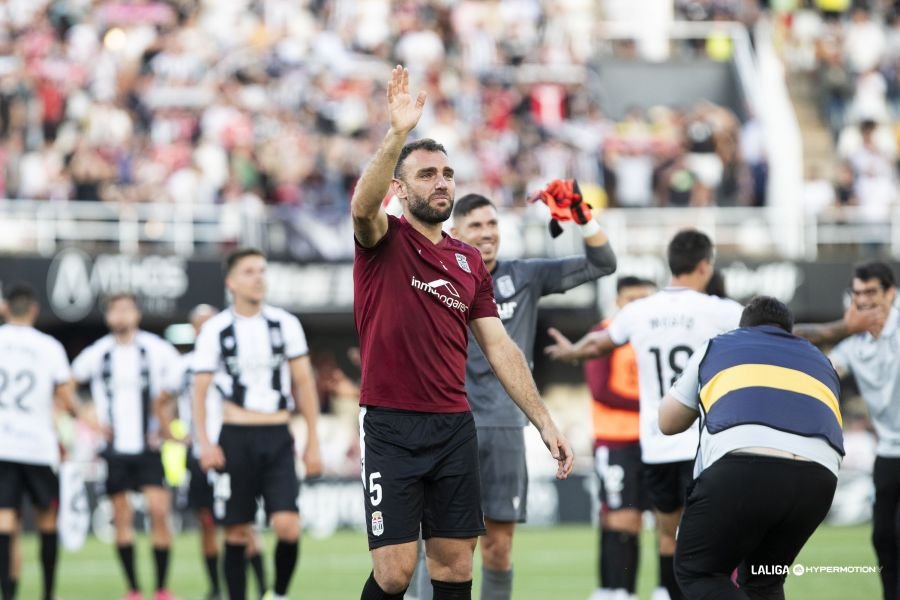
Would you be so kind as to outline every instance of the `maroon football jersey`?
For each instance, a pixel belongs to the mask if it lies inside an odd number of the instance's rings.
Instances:
[[[478,250],[445,234],[436,245],[412,227],[405,219],[389,216],[389,230],[376,246],[366,249],[357,243],[354,264],[354,314],[361,347],[362,372],[360,404],[423,412],[445,413],[469,411],[465,388],[465,369],[467,354],[468,322],[474,319],[499,316],[493,295],[493,284]]]

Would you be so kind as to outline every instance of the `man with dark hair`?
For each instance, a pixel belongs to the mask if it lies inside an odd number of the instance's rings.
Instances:
[[[58,546],[57,521],[59,498],[59,481],[57,475],[60,460],[59,446],[54,423],[54,410],[60,410],[75,415],[75,403],[68,360],[61,344],[55,339],[36,330],[34,326],[39,310],[34,289],[22,284],[10,287],[6,295],[8,322],[0,327],[0,457],[0,598],[10,600],[14,598],[18,579],[11,570],[13,560],[18,560],[15,540],[20,527],[19,511],[26,494],[36,509],[36,526],[40,534],[40,559],[43,576],[43,600],[53,600]]]
[[[714,271],[705,291],[710,295],[722,298],[728,298],[724,273],[718,268],[714,270]]]
[[[466,392],[476,425],[480,462],[482,507],[485,518],[486,533],[480,540],[482,563],[481,599],[486,600],[509,600],[512,594],[512,543],[516,524],[526,521],[527,481],[524,429],[528,419],[511,399],[494,373],[486,357],[470,334],[466,367]],[[531,366],[537,324],[538,302],[542,296],[563,292],[613,272],[617,263],[607,237],[593,218],[579,227],[585,242],[585,255],[560,258],[498,260],[500,237],[497,209],[489,199],[479,194],[467,194],[454,203],[451,236],[478,249],[493,282],[493,290],[501,322]],[[431,598],[424,554],[420,552],[418,586],[419,600]]]
[[[670,242],[667,249],[667,258],[670,271],[674,278],[694,272],[698,265],[703,262],[712,265],[714,261],[714,250],[712,242],[706,234],[693,229],[686,229],[677,233]]]
[[[491,278],[478,251],[442,232],[442,223],[450,217],[454,203],[454,173],[445,151],[424,141],[404,153],[404,142],[421,117],[426,95],[410,96],[407,70],[396,67],[388,84],[387,97],[391,128],[358,182],[351,205],[356,247],[354,266],[354,313],[360,337],[362,362],[360,436],[368,537],[374,568],[361,594],[362,600],[401,599],[407,588],[416,563],[416,544],[420,531],[426,542],[428,567],[436,600],[471,599],[472,557],[477,537],[484,534],[475,425],[466,397],[466,362],[469,327],[506,392],[538,428],[558,465],[558,477],[565,478],[572,469],[572,450],[553,422],[536,389],[527,362],[499,320]],[[381,204],[389,189],[403,204],[402,218],[388,217]]]
[[[393,174],[393,179],[403,180],[405,175],[404,166],[407,158],[413,153],[419,150],[426,152],[438,152],[447,155],[446,151],[443,145],[432,139],[424,138],[405,144],[401,149]]]
[[[90,383],[91,393],[100,422],[110,431],[101,455],[107,462],[108,472],[106,490],[112,504],[118,554],[128,583],[127,600],[141,599],[135,567],[133,514],[127,491],[142,492],[146,500],[151,526],[151,535],[156,566],[156,585],[155,600],[168,600],[175,598],[166,588],[172,534],[169,521],[171,506],[170,491],[165,487],[163,466],[159,449],[159,423],[153,409],[178,363],[178,355],[173,346],[156,335],[139,329],[141,315],[134,293],[115,293],[104,300],[105,319],[110,332],[80,353],[73,363],[74,378],[80,383]]]
[[[895,287],[895,278],[892,269],[885,263],[878,261],[871,261],[856,265],[854,269],[854,279],[862,281],[866,281],[877,280],[883,290],[887,290],[891,288]]]
[[[791,334],[793,318],[787,306],[772,297],[756,297],[745,307],[737,330],[714,337],[695,352],[659,406],[659,427],[665,435],[676,435],[690,428],[700,415],[702,430],[694,473],[679,529],[675,565],[678,581],[686,597],[700,599],[784,598],[785,571],[829,511],[836,487],[838,470],[844,453],[838,377],[825,355],[809,342]],[[730,579],[737,567],[739,589]]]
[[[756,296],[748,303],[743,312],[739,323],[739,327],[752,327],[760,325],[775,325],[789,333],[793,332],[794,323],[793,314],[785,304],[775,298],[767,296]]]
[[[265,303],[267,287],[265,254],[255,249],[239,249],[225,259],[225,284],[233,298],[233,305],[205,322],[196,340],[193,365],[194,375],[193,419],[199,424],[207,422],[207,404],[210,387],[214,386],[223,400],[221,433],[216,441],[204,426],[194,428],[200,449],[200,466],[204,471],[216,469],[213,510],[225,527],[224,573],[230,600],[246,599],[246,550],[253,534],[252,526],[257,510],[257,498],[261,496],[277,540],[274,554],[275,570],[274,592],[276,600],[284,600],[298,560],[300,529],[298,506],[299,482],[296,472],[294,442],[289,426],[291,415],[298,407],[306,425],[308,442],[303,457],[308,477],[321,474],[321,463],[317,430],[319,408],[306,337],[299,320],[288,312]]]
[[[737,327],[742,307],[734,301],[707,295],[705,291],[713,272],[714,248],[709,237],[693,228],[678,232],[670,241],[667,254],[672,277],[670,285],[649,297],[633,302],[618,312],[606,330],[590,332],[574,345],[554,328],[549,331],[557,342],[545,351],[556,360],[578,360],[602,356],[630,341],[636,353],[640,383],[640,441],[648,493],[655,509],[659,530],[660,577],[672,600],[682,599],[674,573],[675,534],[684,501],[685,491],[692,478],[693,461],[698,441],[698,431],[695,427],[677,436],[662,436],[657,423],[658,408],[666,389],[678,378],[696,348],[713,336]]]
[[[193,406],[194,352],[190,351],[182,355],[179,365],[170,382],[170,392],[165,395],[159,407],[161,425],[167,432],[176,413],[188,433],[189,446],[186,465],[189,473],[187,504],[195,512],[200,530],[200,542],[210,586],[207,600],[220,600],[219,554],[216,534],[217,526],[214,514],[214,495],[210,477],[200,466],[200,451],[196,429],[200,425],[193,417]],[[222,423],[222,399],[216,387],[210,386],[207,394],[205,427],[207,435],[212,442],[217,442]],[[262,598],[267,590],[264,566],[257,537],[251,534],[247,548],[247,558],[256,576],[258,596]],[[206,322],[220,312],[210,304],[201,304],[194,307],[188,315],[188,319],[194,331],[195,340]]]
[[[743,307],[731,300],[707,295],[706,290],[713,273],[714,247],[707,235],[693,229],[688,229],[675,234],[667,249],[669,266],[673,275],[670,286],[645,299],[632,303],[617,315],[606,331],[588,333],[574,345],[554,328],[549,331],[557,343],[547,348],[547,354],[558,360],[577,360],[604,355],[616,347],[630,340],[637,353],[640,382],[641,446],[649,495],[654,506],[660,531],[659,541],[661,578],[672,600],[681,598],[673,568],[676,530],[687,486],[691,481],[693,461],[698,441],[698,429],[694,426],[675,436],[662,436],[657,423],[658,407],[667,387],[676,380],[696,348],[713,336],[737,327]],[[817,344],[833,343],[878,321],[876,311],[858,309],[852,305],[841,320],[827,323],[794,325],[793,332]]]
[[[829,358],[841,377],[852,374],[866,404],[878,438],[877,453],[873,476],[875,488],[872,541],[879,561],[884,598],[894,600],[900,597],[900,535],[897,524],[900,520],[900,354],[900,315],[895,307],[896,289],[894,273],[887,263],[874,261],[857,265],[854,270],[850,291],[851,307],[861,312],[877,312],[881,318],[865,330],[844,340],[831,350]]]
[[[626,344],[615,349],[607,356],[584,362],[585,379],[592,396],[592,419],[594,438],[595,469],[598,475],[600,496],[598,586],[590,600],[605,600],[616,594],[623,597],[635,595],[639,561],[639,547],[643,511],[651,508],[643,478],[644,470],[639,439],[639,384],[637,358],[633,346]],[[652,282],[633,276],[618,277],[616,301],[617,310],[656,292],[656,286]],[[604,331],[613,319],[607,318],[595,327],[593,331]]]

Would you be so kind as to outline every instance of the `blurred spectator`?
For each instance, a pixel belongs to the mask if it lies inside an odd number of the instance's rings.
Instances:
[[[835,139],[843,126],[847,105],[853,92],[853,83],[849,72],[845,64],[839,48],[822,41],[819,52],[820,65],[817,71],[818,96],[820,100],[820,110]]]
[[[813,217],[823,213],[836,206],[838,197],[835,184],[823,177],[818,169],[810,167],[807,171],[803,187],[803,207],[806,214]]]
[[[834,186],[838,206],[842,207],[857,204],[857,200],[854,193],[854,175],[852,166],[848,162],[844,161],[838,165],[836,180]]]
[[[893,161],[897,154],[896,140],[893,131],[889,127],[882,125],[870,119],[866,119],[859,122],[845,126],[840,133],[837,150],[839,158],[843,160],[849,160],[867,144],[877,149],[878,153]]]
[[[868,9],[861,5],[857,5],[853,10],[850,23],[846,27],[844,47],[850,70],[856,75],[870,71],[878,66],[886,47],[886,40],[883,27],[872,19]]]
[[[875,138],[876,124],[873,120],[860,123],[861,145],[848,155],[848,161],[853,170],[854,178],[854,194],[863,213],[863,218],[871,223],[883,224],[889,221],[890,211],[896,200],[896,190],[894,178],[894,153],[886,152],[884,148],[877,145]]]
[[[663,107],[634,111],[616,123],[604,115],[588,85],[586,65],[595,58],[599,4],[585,0],[423,0],[305,3],[280,0],[210,0],[57,2],[35,0],[0,5],[0,191],[4,197],[68,200],[224,205],[229,235],[240,230],[242,210],[258,211],[258,201],[277,206],[292,232],[304,229],[303,221],[332,223],[347,216],[349,198],[365,158],[389,124],[380,98],[388,69],[398,61],[407,65],[431,97],[416,136],[430,135],[442,141],[455,158],[459,190],[477,189],[506,206],[522,205],[529,193],[554,177],[577,177],[586,187],[604,187],[614,206],[741,204],[746,193],[737,121],[728,111],[708,104],[686,112]],[[742,2],[698,2],[711,19],[749,16]]]
[[[768,174],[768,163],[763,126],[751,111],[747,110],[750,114],[746,122],[740,128],[740,162],[749,169],[750,185],[749,195],[753,206],[765,206],[767,198]]]

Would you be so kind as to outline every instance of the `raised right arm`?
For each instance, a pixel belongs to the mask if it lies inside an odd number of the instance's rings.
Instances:
[[[382,204],[390,186],[395,168],[405,141],[421,116],[426,96],[425,92],[420,92],[414,100],[410,95],[407,70],[398,66],[393,69],[392,76],[387,88],[387,97],[391,126],[374,157],[364,171],[357,184],[351,202],[351,211],[355,237],[363,247],[374,247],[388,231],[388,218]]]

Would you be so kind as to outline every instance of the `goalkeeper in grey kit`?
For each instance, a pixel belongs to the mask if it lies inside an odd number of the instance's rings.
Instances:
[[[477,248],[492,276],[499,315],[505,327],[532,366],[539,300],[542,296],[562,292],[615,272],[616,258],[606,235],[595,220],[574,180],[554,180],[534,198],[545,202],[552,213],[551,232],[556,237],[562,230],[560,222],[573,221],[580,229],[585,241],[585,254],[560,258],[498,259],[499,237],[498,213],[493,203],[486,197],[470,193],[456,201],[453,213],[452,236]],[[512,575],[511,549],[515,525],[526,520],[528,476],[526,467],[524,431],[528,421],[506,393],[477,344],[470,338],[466,369],[466,390],[477,428],[482,488],[482,504],[487,532],[480,540],[482,560],[482,600],[506,600],[511,597]],[[423,553],[417,568],[416,584],[419,600],[432,598]]]

